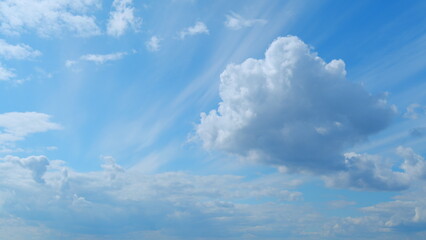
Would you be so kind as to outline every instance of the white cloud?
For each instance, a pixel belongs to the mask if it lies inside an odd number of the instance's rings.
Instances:
[[[115,159],[111,156],[103,156],[102,159],[104,160],[104,164],[101,165],[105,172],[107,172],[110,180],[112,180],[116,178],[117,174],[118,174],[125,171],[124,170],[121,166],[116,163]]]
[[[154,52],[154,51],[158,51],[160,48],[160,43],[161,39],[160,39],[156,36],[152,36],[149,41],[146,42],[146,46],[148,50]]]
[[[396,163],[382,158],[382,157],[373,155],[349,153],[345,154],[345,163],[346,169],[335,174],[330,174],[324,177],[326,184],[331,187],[348,188],[359,190],[374,190],[395,191],[408,189],[412,184],[420,179],[424,179],[426,175],[426,163],[422,157],[414,152],[411,148],[405,148],[401,146],[396,149],[397,154],[405,160],[398,166],[399,170],[392,170]]]
[[[96,23],[95,16],[86,15],[88,11],[94,8],[99,8],[100,4],[99,0],[63,0],[59,1],[41,0],[5,0],[0,3],[0,31],[6,34],[10,34],[14,35],[33,30],[42,36],[49,36],[67,31],[79,36],[91,36],[100,34],[100,30]]]
[[[425,230],[426,226],[426,203],[425,199],[426,193],[424,186],[424,181],[422,181],[414,191],[406,191],[402,194],[398,196],[395,196],[393,200],[379,203],[372,206],[365,207],[360,209],[364,214],[364,216],[353,218],[348,217],[344,219],[342,219],[334,226],[333,231],[338,233],[353,236],[364,232],[364,238],[358,238],[361,239],[368,239],[365,236],[374,234],[374,239],[378,239],[378,236],[383,236],[379,239],[401,239],[405,238],[410,239],[424,239],[426,236]]]
[[[0,65],[0,81],[6,81],[10,80],[16,76],[15,74],[12,70],[4,68],[4,67]]]
[[[380,190],[395,191],[407,189],[409,186],[410,182],[406,175],[401,172],[395,172],[391,170],[392,165],[380,157],[372,155],[351,153],[346,155],[345,163],[347,167],[347,170],[325,176],[324,179],[328,187],[348,188],[362,190]]]
[[[200,34],[209,34],[209,31],[206,25],[202,22],[198,21],[194,26],[190,27],[189,27],[185,29],[180,32],[180,38],[183,39],[187,36],[190,36]]]
[[[181,239],[196,239],[206,234],[214,238],[220,238],[221,234],[226,233],[241,237],[248,232],[254,233],[281,230],[283,224],[290,224],[299,230],[303,227],[301,223],[309,220],[298,215],[303,208],[288,204],[289,201],[297,201],[301,199],[301,193],[294,191],[289,177],[277,174],[249,179],[234,175],[213,175],[201,176],[178,172],[170,172],[147,175],[135,170],[121,168],[112,157],[104,157],[105,163],[102,171],[84,172],[77,172],[65,166],[62,161],[49,161],[43,156],[30,156],[26,158],[8,156],[0,160],[0,205],[4,213],[8,216],[26,220],[48,227],[52,231],[58,231],[75,239],[80,234],[86,233],[95,239],[101,235],[108,239],[111,233],[118,239],[128,239],[123,234],[141,231],[154,231]],[[299,221],[293,223],[289,215],[298,217]],[[256,199],[251,203],[238,203],[247,199]],[[259,225],[266,227],[262,230],[257,229]],[[199,230],[194,232],[194,224]],[[217,227],[222,231],[217,233]]]
[[[7,59],[26,59],[36,57],[41,55],[41,52],[37,50],[33,50],[30,46],[23,44],[13,45],[8,43],[4,40],[0,38],[0,56],[1,56]]]
[[[407,148],[400,146],[396,149],[397,154],[403,158],[404,160],[401,165],[400,168],[412,178],[417,178],[424,179],[426,176],[426,162],[425,162],[423,157],[415,153],[412,148]]]
[[[103,157],[104,163],[100,171],[78,172],[68,168],[62,160],[47,160],[45,156],[29,156],[25,158],[8,156],[0,159],[0,205],[4,214],[0,217],[0,222],[5,221],[5,216],[23,220],[22,229],[28,228],[27,221],[32,225],[44,226],[33,230],[40,231],[40,239],[55,239],[55,233],[60,233],[61,239],[153,239],[149,236],[161,237],[165,239],[199,239],[207,235],[214,239],[221,239],[226,235],[230,240],[243,239],[284,239],[317,239],[368,239],[402,239],[397,236],[398,231],[421,229],[426,222],[426,205],[423,198],[425,191],[405,192],[394,201],[382,203],[360,209],[366,214],[360,217],[324,217],[302,201],[303,197],[302,193],[295,191],[292,176],[280,174],[273,174],[247,178],[235,175],[196,175],[180,172],[168,172],[153,174],[145,174],[133,168],[123,168],[110,156]],[[329,201],[329,207],[338,208],[355,205],[355,201]],[[409,158],[419,158],[409,149],[400,147],[399,152]],[[4,229],[0,228],[0,232],[6,240],[13,239],[12,229]],[[424,187],[423,182],[419,182],[419,186]],[[298,201],[296,205],[290,201]]]
[[[234,30],[238,30],[247,27],[251,27],[257,24],[262,25],[266,24],[267,22],[266,20],[262,19],[246,19],[239,15],[235,13],[231,13],[231,14],[226,16],[227,19],[224,24],[227,27],[230,29]]]
[[[122,59],[128,53],[124,52],[116,52],[118,53],[104,54],[89,54],[81,56],[81,58],[80,59],[97,63],[98,64],[102,64],[109,61],[114,61]],[[76,63],[74,62],[69,62],[67,63],[72,63],[71,66]]]
[[[50,121],[50,116],[46,114],[34,112],[10,112],[1,114],[0,115],[0,144],[22,140],[28,135],[30,134],[48,131],[49,130],[56,130],[62,127],[58,124]]]
[[[294,36],[277,38],[265,53],[265,59],[248,59],[241,64],[228,66],[221,75],[220,92],[221,101],[217,110],[201,114],[201,123],[196,126],[196,133],[202,141],[205,148],[219,150],[245,158],[253,159],[276,166],[284,166],[290,171],[306,171],[320,173],[337,171],[346,169],[345,160],[343,154],[348,147],[365,140],[368,136],[386,128],[395,112],[387,105],[385,100],[371,95],[362,86],[346,80],[345,63],[341,60],[333,60],[327,63],[310,50],[310,47]]]
[[[134,9],[132,6],[132,0],[114,0],[112,5],[114,9],[110,14],[110,17],[108,23],[107,29],[107,33],[112,36],[118,37],[124,34],[127,29],[131,27],[134,30],[138,30],[141,24],[142,19],[134,16]]]
[[[18,164],[24,168],[30,170],[33,180],[38,183],[44,183],[44,179],[42,178],[46,171],[49,164],[47,157],[43,156],[32,156],[25,158],[21,158],[9,155],[4,158],[5,161],[7,161]]]
[[[403,116],[405,118],[413,119],[413,120],[417,119],[422,115],[425,113],[426,108],[421,106],[420,104],[414,103],[412,104],[410,104],[406,109],[406,111]]]
[[[66,60],[65,65],[65,66],[69,68],[73,66],[77,63],[77,61],[71,60]]]

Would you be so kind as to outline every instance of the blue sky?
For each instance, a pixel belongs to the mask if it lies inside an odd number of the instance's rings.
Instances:
[[[422,1],[251,0],[243,1],[159,0],[155,1],[107,0],[2,0],[0,4],[0,233],[1,239],[86,239],[213,239],[422,239],[426,237],[426,161],[426,98],[424,92],[426,88],[426,3]]]

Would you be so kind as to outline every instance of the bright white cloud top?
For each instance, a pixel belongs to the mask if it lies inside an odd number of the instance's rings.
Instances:
[[[112,36],[118,37],[124,34],[127,29],[132,28],[133,30],[137,30],[142,22],[142,19],[134,15],[135,10],[132,6],[132,0],[114,0],[112,6],[114,10],[110,13],[110,17],[108,23],[107,29],[107,33]]]
[[[382,1],[296,0],[226,0],[204,1],[182,0],[106,0],[2,0],[0,6],[0,240],[102,240],[145,239],[174,240],[283,240],[292,239],[409,240],[426,239],[426,123],[426,82],[426,32],[426,1]]]
[[[310,50],[309,46],[296,37],[291,36],[276,39],[265,53],[265,60],[249,59],[238,65],[231,65],[221,74],[220,95],[222,99],[218,109],[202,115],[201,122],[197,127],[197,133],[207,149],[216,149],[279,166],[286,167],[290,171],[326,172],[345,169],[344,151],[358,142],[366,140],[368,136],[387,127],[395,111],[382,98],[372,96],[359,85],[346,80],[345,63],[341,60],[333,60],[327,63]]]

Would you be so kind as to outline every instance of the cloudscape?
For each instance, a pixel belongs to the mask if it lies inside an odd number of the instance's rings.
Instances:
[[[426,96],[426,1],[255,0],[215,1],[187,0],[3,0],[0,6],[0,239],[9,240],[140,240],[178,240],[379,239],[426,239]]]

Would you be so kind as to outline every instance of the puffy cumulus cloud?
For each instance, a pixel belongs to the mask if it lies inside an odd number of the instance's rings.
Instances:
[[[257,24],[262,25],[266,24],[267,22],[266,20],[262,19],[246,19],[239,15],[235,13],[230,13],[232,14],[226,15],[226,17],[225,26],[233,30],[238,30],[247,27],[251,27]]]
[[[33,30],[42,36],[49,36],[67,31],[80,36],[91,36],[100,34],[100,30],[96,23],[96,18],[87,14],[91,8],[99,8],[100,4],[99,0],[63,0],[59,1],[41,0],[6,0],[0,2],[0,31],[6,34],[19,34],[23,32]]]
[[[86,172],[77,172],[69,168],[61,160],[49,161],[43,156],[30,156],[26,158],[9,156],[0,160],[0,207],[5,215],[39,225],[45,226],[52,231],[57,231],[71,239],[75,239],[84,234],[87,239],[111,239],[130,239],[122,236],[138,232],[137,239],[153,231],[180,239],[196,239],[208,235],[214,238],[233,236],[237,239],[242,239],[247,234],[260,237],[266,234],[279,234],[274,231],[285,231],[294,234],[303,229],[303,224],[319,216],[312,213],[300,219],[300,212],[313,211],[308,207],[297,207],[289,202],[302,200],[302,194],[292,189],[298,185],[288,176],[277,174],[262,176],[252,179],[234,175],[212,175],[202,176],[179,172],[168,172],[148,175],[132,168],[126,169],[117,164],[112,157],[104,157],[105,163],[100,171]],[[283,230],[283,225],[289,227]],[[295,218],[299,219],[296,223]]]
[[[408,189],[412,183],[420,179],[424,179],[426,175],[426,163],[422,157],[414,152],[411,148],[405,148],[401,146],[396,149],[397,154],[404,159],[395,171],[395,163],[391,161],[387,161],[381,157],[376,155],[349,153],[345,154],[345,160],[346,170],[333,174],[328,175],[324,177],[326,184],[331,187],[350,188],[360,190],[377,190],[394,191]]]
[[[10,112],[1,114],[0,115],[0,144],[8,143],[9,142],[13,142],[24,139],[27,135],[35,133],[48,131],[51,130],[56,130],[62,127],[58,124],[50,121],[50,116],[46,114],[42,113],[32,112]]]
[[[81,56],[80,59],[93,62],[97,64],[102,64],[109,61],[116,61],[122,59],[126,54],[127,56],[127,52],[116,52],[118,53],[104,54],[89,54]],[[69,60],[66,64],[67,66],[71,66],[75,64],[75,62],[69,62]]]
[[[209,34],[209,31],[206,25],[202,22],[198,21],[195,25],[187,28],[183,30],[179,33],[180,38],[183,39],[187,36],[190,36],[200,34]]]
[[[229,65],[221,75],[220,92],[221,101],[217,110],[201,114],[201,123],[196,126],[196,132],[206,149],[215,149],[285,168],[289,171],[328,172],[346,169],[343,153],[349,147],[364,140],[370,135],[379,131],[388,126],[394,113],[393,108],[387,105],[384,99],[369,94],[362,86],[346,80],[345,63],[341,60],[333,60],[327,63],[310,50],[310,47],[295,36],[277,38],[267,50],[264,59],[248,59],[242,63]]]
[[[33,50],[30,46],[23,44],[13,45],[8,43],[4,40],[0,38],[0,56],[1,56],[7,59],[26,59],[36,57],[42,54],[41,53],[41,52],[37,50]]]
[[[9,155],[4,158],[5,161],[13,162],[18,164],[24,168],[25,168],[31,171],[33,180],[39,183],[44,183],[44,179],[42,178],[47,169],[47,167],[49,164],[47,157],[43,156],[32,156],[25,158],[21,158]]]
[[[112,6],[114,10],[110,12],[110,16],[107,27],[107,33],[112,36],[118,37],[124,34],[127,29],[130,28],[137,30],[140,26],[142,22],[142,19],[138,17],[135,17],[134,12],[135,9],[132,6],[133,0],[114,0]]]
[[[347,171],[343,171],[324,177],[326,184],[331,187],[348,188],[364,190],[400,190],[407,189],[410,183],[406,177],[406,175],[400,172],[395,172],[391,170],[392,165],[391,165],[378,156],[363,154],[348,153],[345,158],[345,162],[348,169]]]

